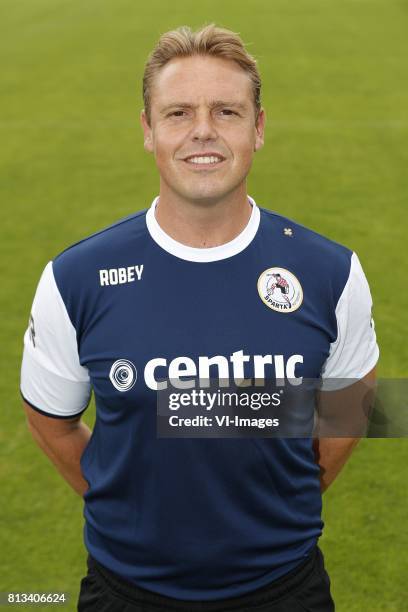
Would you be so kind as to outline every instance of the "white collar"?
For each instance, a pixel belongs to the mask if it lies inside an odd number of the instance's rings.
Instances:
[[[198,248],[185,245],[175,240],[171,237],[161,228],[156,219],[155,214],[155,209],[159,199],[158,195],[153,201],[146,214],[146,224],[151,237],[159,246],[169,253],[184,260],[195,262],[210,262],[225,259],[233,256],[239,253],[247,247],[254,238],[258,229],[260,221],[260,211],[253,198],[247,196],[252,206],[252,212],[248,223],[241,233],[232,240],[228,242],[218,246],[207,248]]]

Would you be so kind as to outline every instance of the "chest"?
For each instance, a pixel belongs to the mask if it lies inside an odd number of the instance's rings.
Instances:
[[[207,374],[211,377],[256,377],[263,373],[267,377],[301,377],[318,378],[336,332],[333,314],[316,286],[309,282],[301,267],[275,277],[269,261],[256,258],[244,266],[230,264],[228,260],[204,266],[187,262],[183,265],[172,260],[167,264],[153,261],[146,265],[140,278],[136,280],[102,287],[97,300],[86,315],[79,343],[80,362],[88,368],[95,395],[112,405],[131,406],[153,402],[158,381],[170,377],[178,377],[184,380]],[[296,309],[288,311],[287,302],[296,299],[298,303]],[[296,298],[294,289],[299,286],[301,290]]]

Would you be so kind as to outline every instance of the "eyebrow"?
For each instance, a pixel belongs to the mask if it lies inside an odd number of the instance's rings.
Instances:
[[[242,102],[236,102],[221,100],[214,100],[210,102],[210,108],[219,107],[226,107],[235,108],[243,111],[247,110],[247,105]],[[169,109],[176,107],[194,109],[198,108],[198,105],[185,102],[174,102],[163,107],[160,111],[161,114],[165,114]]]

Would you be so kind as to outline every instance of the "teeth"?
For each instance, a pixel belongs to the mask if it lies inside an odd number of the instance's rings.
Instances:
[[[186,160],[190,163],[203,164],[216,163],[222,160],[221,159],[221,158],[213,156],[202,156],[198,157],[193,157]]]

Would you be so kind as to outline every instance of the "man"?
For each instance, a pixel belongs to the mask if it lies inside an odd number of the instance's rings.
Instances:
[[[170,379],[182,386],[197,378],[312,378],[335,379],[360,380],[372,386],[378,349],[371,320],[371,295],[356,254],[291,221],[258,206],[247,193],[246,180],[255,153],[263,144],[265,114],[260,104],[260,80],[256,64],[235,33],[209,25],[194,33],[185,26],[162,36],[147,63],[143,82],[144,108],[141,115],[145,149],[153,153],[160,173],[160,191],[151,206],[68,248],[45,267],[33,304],[31,325],[25,336],[21,388],[31,432],[66,480],[85,500],[85,543],[89,552],[87,576],[82,581],[78,609],[84,611],[198,610],[333,611],[329,580],[317,541],[322,532],[321,493],[332,483],[359,438],[167,438],[156,435],[157,396]],[[81,419],[93,388],[96,404],[96,422],[92,435]],[[283,279],[287,291],[271,293],[267,287],[271,278]]]

